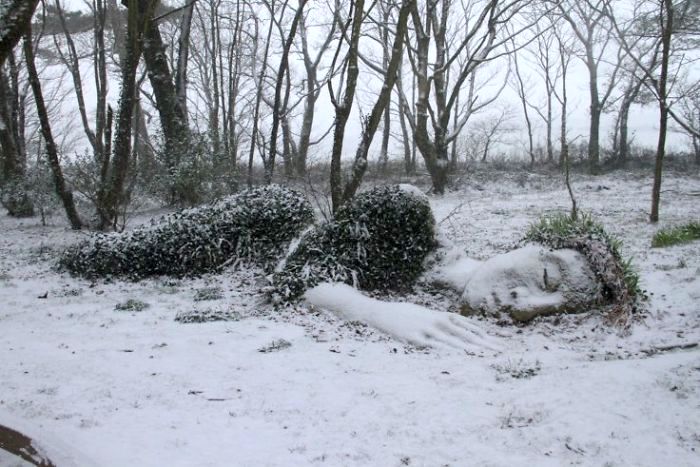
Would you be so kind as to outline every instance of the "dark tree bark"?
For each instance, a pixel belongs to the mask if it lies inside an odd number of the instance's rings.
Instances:
[[[29,81],[33,92],[37,109],[37,113],[40,121],[41,132],[45,142],[45,147],[49,163],[53,176],[55,190],[57,195],[61,200],[72,229],[77,230],[81,229],[82,223],[76,209],[71,191],[67,187],[64,179],[59,160],[57,146],[54,140],[52,133],[48,115],[35,62],[31,31],[31,26],[26,29],[23,43],[23,47]]]
[[[0,24],[2,24],[2,28],[0,28],[0,66],[2,66],[7,58],[12,52],[14,48],[24,33],[31,23],[31,20],[39,0],[7,0],[4,2],[4,9],[0,18]]]
[[[378,128],[383,113],[388,113],[387,109],[402,60],[403,54],[404,39],[407,31],[408,18],[415,0],[404,0],[400,10],[396,28],[395,36],[382,87],[374,106],[365,123],[360,142],[355,157],[350,178],[343,191],[342,202],[348,202],[355,194],[359,187],[367,167],[367,155],[374,136]],[[334,213],[338,208],[334,205]]]
[[[178,41],[178,56],[175,77],[175,85],[178,102],[183,114],[187,119],[187,73],[190,45],[190,37],[191,25],[193,16],[195,1],[191,1],[185,8],[181,22],[180,29],[180,35]]]
[[[660,113],[658,142],[655,162],[654,179],[652,191],[652,201],[651,206],[650,221],[655,224],[659,219],[659,212],[661,185],[663,168],[663,162],[665,154],[665,147],[669,114],[668,110],[667,93],[667,86],[674,16],[674,6],[672,0],[663,0],[660,10],[661,34],[662,53],[661,60],[661,68],[657,86],[659,109]]]
[[[338,101],[332,89],[331,81],[329,81],[328,86],[335,112],[334,131],[330,171],[330,182],[332,209],[335,213],[342,203],[343,195],[341,164],[341,158],[346,126],[352,108],[359,72],[358,62],[359,42],[364,14],[364,0],[352,0],[350,4],[350,17],[343,27],[342,32],[344,36],[347,30],[351,26],[347,63],[345,63],[346,71],[345,89],[342,100]],[[333,62],[333,69],[342,45],[339,44]]]
[[[319,48],[315,57],[312,57],[309,50],[305,20],[303,15],[299,24],[303,60],[306,73],[305,88],[304,110],[302,117],[302,121],[295,153],[294,161],[295,171],[298,177],[302,177],[306,176],[308,153],[311,146],[311,134],[314,121],[315,111],[315,105],[320,95],[322,88],[318,79],[318,69],[325,53],[328,49],[336,31],[337,22],[333,21],[323,43]]]
[[[534,166],[535,162],[535,158],[533,136],[533,127],[528,108],[527,93],[525,87],[525,83],[519,65],[517,52],[513,52],[513,60],[517,87],[516,91],[520,99],[524,117],[526,124],[526,128],[528,139],[528,154],[530,158],[530,165]],[[513,47],[515,48],[515,43],[513,43]]]
[[[630,109],[640,91],[643,81],[633,77],[625,91],[621,102],[618,117],[619,135],[617,145],[617,156],[620,163],[624,165],[629,158],[629,129],[628,125]]]
[[[263,95],[263,87],[265,80],[269,55],[270,40],[271,40],[274,23],[274,21],[270,21],[265,43],[262,65],[259,72],[259,76],[256,85],[256,94],[253,113],[253,124],[251,132],[250,143],[248,158],[247,184],[250,189],[253,184],[253,172],[255,148],[257,143],[258,138],[260,111]],[[257,17],[256,20],[256,30],[253,58],[253,69],[255,72],[255,62],[258,48],[257,37]],[[264,163],[265,159],[264,153],[260,153]],[[274,8],[271,13],[274,17]]]
[[[34,215],[33,205],[26,191],[25,168],[25,159],[22,154],[23,147],[19,137],[18,120],[17,122],[18,113],[16,107],[17,101],[13,97],[13,93],[7,75],[0,67],[0,161],[2,165],[0,185],[2,189],[2,204],[11,217],[30,217]]]
[[[384,177],[387,173],[389,153],[388,152],[391,127],[391,102],[390,98],[386,105],[383,122],[382,135],[379,158],[380,172]],[[391,9],[388,5],[382,4],[384,10],[382,14],[382,19],[384,26],[382,30],[381,37],[383,47],[382,58],[382,65],[384,69],[388,69],[390,60],[389,39],[390,39],[388,26],[391,12]]]
[[[288,71],[289,53],[307,0],[299,0],[299,4],[292,22],[289,33],[284,43],[282,54],[277,72],[273,110],[273,116],[270,140],[270,151],[265,166],[265,180],[267,184],[271,183],[274,172],[277,147],[277,139],[280,121],[280,116],[282,108],[282,87],[285,81],[285,75]]]
[[[561,15],[569,24],[576,37],[584,49],[584,54],[581,58],[585,65],[589,76],[590,113],[589,128],[588,155],[589,169],[591,173],[595,174],[599,172],[600,154],[600,122],[603,110],[615,86],[622,59],[618,50],[617,64],[616,62],[604,89],[600,90],[599,83],[599,65],[602,61],[602,56],[611,38],[611,27],[606,17],[604,0],[569,1],[569,4],[557,3]],[[597,45],[599,50],[595,50]]]
[[[128,16],[125,54],[123,58],[121,70],[122,80],[111,169],[107,178],[106,185],[99,194],[98,213],[100,220],[99,228],[104,230],[115,228],[120,209],[125,202],[124,195],[124,188],[130,161],[131,151],[131,139],[132,119],[137,96],[137,88],[136,77],[138,64],[143,48],[143,37],[159,0],[123,0],[128,5]]]
[[[154,94],[164,139],[164,157],[166,168],[171,176],[190,147],[190,134],[187,122],[186,108],[184,108],[169,66],[164,44],[157,24],[151,21],[146,29],[143,44],[143,55],[152,89]],[[197,200],[195,194],[187,190],[175,190],[171,195],[175,203],[192,204]]]

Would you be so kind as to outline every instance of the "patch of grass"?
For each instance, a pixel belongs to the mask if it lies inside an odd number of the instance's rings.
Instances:
[[[178,312],[175,318],[176,322],[188,324],[189,323],[202,323],[218,321],[239,321],[242,317],[238,312],[231,310],[225,310],[213,308],[207,308],[205,309],[195,309]]]
[[[541,371],[541,364],[539,360],[532,362],[527,362],[522,359],[514,360],[509,359],[503,363],[491,365],[498,373],[497,380],[502,381],[505,376],[515,379],[527,379],[535,376]]]
[[[670,228],[661,229],[653,236],[651,246],[655,248],[667,247],[691,242],[696,240],[700,240],[700,221],[690,222],[686,224]]]
[[[262,347],[257,350],[262,353],[267,353],[276,352],[291,347],[292,345],[290,342],[284,339],[277,339],[279,340],[274,340],[269,344]]]
[[[128,299],[127,301],[119,303],[115,306],[115,311],[123,311],[140,312],[150,307],[150,304],[144,302],[137,299]]]

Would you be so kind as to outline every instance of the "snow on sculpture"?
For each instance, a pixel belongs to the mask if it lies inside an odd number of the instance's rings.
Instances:
[[[536,316],[557,313],[569,313],[586,311],[600,299],[600,286],[585,257],[579,252],[569,249],[553,250],[537,245],[526,246],[491,258],[470,272],[461,299],[462,312],[467,315],[479,312],[491,315],[509,314],[516,321],[528,321]]]
[[[388,302],[370,298],[347,284],[339,283],[322,283],[306,291],[304,296],[307,302],[315,306],[331,311],[341,318],[350,321],[360,321],[409,344],[421,347],[447,348],[473,352],[484,350],[499,351],[499,345],[480,328],[470,323],[468,319],[457,314],[432,310],[412,303]]]

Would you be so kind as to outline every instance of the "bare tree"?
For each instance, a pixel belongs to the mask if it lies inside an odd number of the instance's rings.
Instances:
[[[561,66],[556,54],[558,47],[555,26],[552,22],[553,18],[550,14],[543,19],[544,25],[538,22],[534,27],[536,38],[532,47],[526,49],[529,53],[529,62],[534,64],[535,71],[544,85],[545,100],[544,105],[528,101],[528,105],[539,117],[545,125],[546,153],[546,161],[551,165],[554,161],[554,146],[553,142],[554,120],[554,105],[556,88],[561,77]]]
[[[530,165],[534,166],[536,158],[535,156],[533,138],[533,126],[529,111],[531,105],[528,99],[529,90],[527,88],[524,76],[519,65],[518,56],[518,51],[512,53],[514,68],[516,91],[520,100],[526,125],[526,132],[528,140],[528,153],[530,160]]]
[[[3,25],[0,29],[0,66],[2,66],[7,58],[12,52],[14,48],[21,38],[23,34],[30,25],[32,17],[39,0],[3,0],[0,12],[0,25]]]
[[[330,98],[335,110],[335,116],[333,142],[331,157],[330,176],[330,181],[332,208],[334,213],[341,206],[343,194],[341,164],[341,158],[346,126],[353,105],[359,71],[358,61],[359,51],[359,42],[364,15],[364,0],[350,0],[348,19],[344,21],[340,18],[340,2],[336,0],[335,7],[336,21],[341,22],[340,30],[343,35],[347,34],[349,28],[351,32],[348,41],[348,49],[346,59],[341,64],[337,63],[342,49],[342,41],[338,44],[331,66],[331,73],[335,70],[338,64],[341,72],[341,78],[346,77],[341,97],[340,90],[334,92],[332,80],[327,81]]]
[[[486,162],[494,145],[501,144],[508,142],[506,136],[514,130],[513,126],[506,125],[513,119],[513,113],[511,109],[507,107],[503,107],[496,113],[482,118],[474,122],[468,134],[467,139],[468,152],[473,159],[479,159],[482,163]]]
[[[165,165],[169,175],[173,176],[182,159],[191,151],[192,147],[185,103],[186,85],[180,75],[179,80],[174,80],[167,57],[164,43],[158,25],[156,21],[150,21],[144,34],[143,53],[149,79],[154,95],[164,139],[164,145]],[[198,193],[179,184],[171,184],[171,202],[182,204],[193,204],[199,201]],[[186,65],[180,63],[177,70],[181,74],[186,74]],[[181,40],[180,48],[189,49],[189,43]],[[186,59],[188,54],[185,50],[181,50],[178,57]],[[180,83],[178,88],[175,83]]]
[[[119,211],[125,202],[124,195],[124,190],[131,153],[131,136],[132,120],[137,91],[136,77],[139,61],[143,48],[143,37],[159,0],[125,0],[128,8],[126,43],[126,53],[122,61],[121,73],[122,78],[119,109],[111,165],[106,184],[99,195],[99,208],[100,228],[104,230],[116,227]]]
[[[615,87],[622,60],[622,48],[619,49],[607,79],[601,84],[600,66],[605,63],[604,59],[605,55],[610,53],[609,46],[612,40],[612,26],[603,10],[604,5],[609,0],[588,0],[582,1],[568,0],[557,3],[561,16],[569,25],[575,36],[583,49],[583,53],[580,57],[587,69],[589,77],[590,119],[588,150],[589,167],[592,174],[599,172],[600,152],[600,124],[603,111],[610,98]]]
[[[3,196],[3,204],[11,216],[33,216],[33,206],[25,191],[21,188],[24,178],[24,166],[23,143],[20,139],[16,116],[18,110],[17,99],[13,97],[13,93],[8,78],[3,69],[3,64],[13,53],[14,48],[24,33],[30,26],[32,17],[39,0],[4,0],[0,9],[0,67],[0,154],[2,158],[2,178],[0,186],[9,193],[7,197]]]
[[[655,161],[654,180],[652,191],[652,201],[650,219],[652,223],[658,222],[659,216],[660,193],[667,132],[668,120],[668,94],[669,66],[671,51],[671,42],[673,30],[674,12],[674,5],[672,0],[663,0],[659,13],[660,21],[661,49],[661,57],[660,70],[657,87],[659,108],[659,134]]]
[[[312,144],[311,135],[314,120],[316,103],[323,88],[318,76],[322,59],[329,48],[336,31],[337,21],[331,21],[331,26],[327,31],[320,45],[313,56],[309,44],[307,18],[303,16],[299,25],[299,35],[301,42],[302,55],[306,76],[304,82],[304,107],[298,141],[295,145],[294,157],[293,157],[296,174],[305,177],[309,150]]]
[[[393,89],[402,60],[405,35],[406,35],[409,15],[414,6],[415,0],[403,0],[396,25],[393,43],[381,89],[370,114],[365,120],[360,142],[356,151],[350,177],[343,190],[342,202],[347,202],[353,197],[359,187],[367,167],[367,158],[369,149],[382,117],[382,113],[389,113],[388,107]],[[338,207],[334,206],[334,212]]]
[[[528,3],[514,0],[506,2],[493,1],[471,1],[458,4],[449,0],[429,1],[416,3],[412,11],[413,34],[408,49],[411,66],[417,82],[416,110],[410,121],[416,144],[430,173],[434,192],[439,194],[443,193],[447,185],[450,166],[449,161],[449,147],[465,125],[470,115],[466,114],[460,117],[456,125],[450,124],[455,115],[454,109],[463,87],[478,68],[487,62],[508,53],[504,46],[516,36],[531,26],[529,22],[517,24],[516,18]],[[404,111],[410,111],[410,105],[404,105]],[[407,96],[402,92],[402,99],[407,100]],[[435,56],[431,60],[431,49]],[[461,6],[463,11],[456,11]]]
[[[553,30],[556,40],[559,62],[559,68],[561,76],[561,89],[558,91],[556,87],[552,88],[553,94],[560,105],[560,143],[559,166],[563,168],[567,171],[567,182],[568,180],[569,154],[568,131],[567,117],[568,111],[568,94],[567,83],[569,67],[572,55],[571,50],[571,41],[560,28],[555,26]]]
[[[659,220],[660,197],[669,117],[673,118],[678,124],[692,135],[696,133],[691,126],[672,110],[673,102],[670,92],[684,63],[683,54],[679,54],[681,58],[675,65],[672,61],[676,46],[681,45],[685,25],[696,23],[696,4],[680,0],[677,5],[671,0],[663,0],[659,2],[651,2],[646,14],[642,16],[644,36],[656,44],[654,50],[660,50],[660,59],[655,55],[650,59],[647,54],[640,56],[634,53],[632,43],[634,39],[626,33],[626,29],[614,15],[609,5],[604,5],[601,11],[610,19],[620,43],[642,74],[644,86],[654,94],[659,107],[659,131],[656,152],[650,216],[650,222],[655,223]],[[700,86],[700,80],[697,86],[690,86],[696,93]],[[633,22],[640,18],[636,17],[629,20]],[[678,28],[676,21],[682,26]],[[671,70],[673,64],[675,69]]]
[[[270,140],[270,151],[265,166],[265,178],[267,183],[271,183],[274,172],[277,142],[277,134],[279,129],[280,115],[282,108],[282,87],[288,73],[289,53],[299,24],[302,17],[306,0],[300,0],[292,22],[289,33],[286,38],[283,45],[282,54],[277,72],[273,106],[272,125]],[[287,91],[287,100],[288,98],[289,94]]]
[[[681,108],[680,112],[681,118],[686,122],[688,127],[693,131],[688,131],[682,128],[680,129],[687,134],[691,141],[691,147],[693,151],[694,159],[696,164],[700,165],[700,93],[693,93],[695,94],[684,93],[686,97],[679,103]]]
[[[72,194],[65,182],[59,161],[58,148],[54,140],[37,70],[35,64],[34,51],[31,31],[31,27],[28,27],[25,33],[23,43],[23,48],[29,80],[34,96],[41,127],[41,131],[45,142],[45,147],[52,173],[56,193],[61,200],[71,226],[75,230],[81,229],[82,223],[75,206]]]
[[[261,107],[263,99],[263,90],[266,78],[270,51],[270,46],[274,23],[271,18],[265,40],[265,45],[262,59],[262,63],[259,69],[259,74],[256,84],[256,88],[255,101],[253,115],[253,124],[251,132],[250,143],[248,158],[248,166],[247,183],[250,188],[253,184],[253,174],[255,149],[258,142]],[[256,33],[254,37],[255,44],[254,51],[253,72],[258,71],[256,66],[258,47],[258,42],[257,27],[259,19],[255,16]],[[273,0],[270,7],[271,15],[275,16],[275,1]],[[265,164],[264,144],[259,146],[263,149],[260,154],[264,164]],[[286,6],[287,0],[284,1]]]

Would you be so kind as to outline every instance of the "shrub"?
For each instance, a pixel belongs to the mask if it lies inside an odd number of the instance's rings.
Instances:
[[[622,317],[636,311],[637,301],[644,295],[639,286],[639,276],[629,259],[625,260],[620,253],[621,242],[610,234],[589,215],[583,214],[574,220],[568,215],[560,214],[552,216],[545,216],[531,226],[524,238],[525,241],[538,243],[554,249],[574,249],[583,254],[602,286],[602,295],[604,300],[613,305],[611,316]]]
[[[206,288],[196,289],[194,297],[194,301],[206,301],[219,300],[224,298],[223,292],[221,287],[204,287]]]
[[[306,234],[295,249],[286,260],[282,270],[273,276],[273,285],[270,291],[273,301],[288,301],[298,298],[308,288],[325,281],[337,281],[353,284],[365,290],[384,290],[399,289],[413,283],[423,270],[423,262],[428,253],[435,248],[435,224],[427,198],[414,187],[394,185],[376,188],[358,195],[338,211],[334,220],[321,225]]]
[[[652,239],[652,247],[665,247],[692,242],[695,240],[700,240],[700,222],[691,222],[680,226],[659,230]]]
[[[216,270],[234,261],[246,261],[270,267],[286,246],[313,218],[313,211],[307,200],[298,192],[278,186],[269,186],[243,192],[208,206],[180,211],[164,217],[151,225],[123,233],[97,234],[85,241],[66,250],[59,260],[59,266],[74,274],[89,278],[113,276],[124,276],[135,280],[154,275],[192,276]]]
[[[150,307],[151,306],[147,303],[137,299],[129,299],[124,302],[118,303],[115,307],[115,311],[125,311],[140,312]]]

